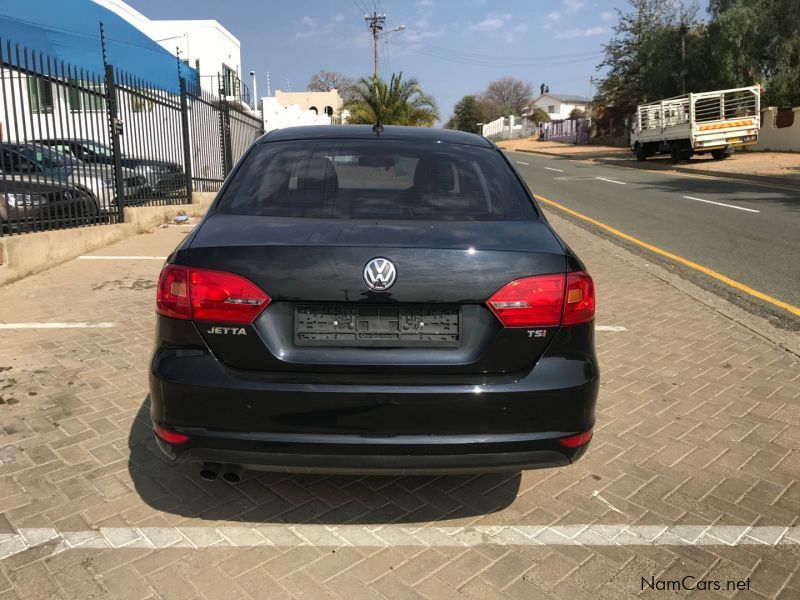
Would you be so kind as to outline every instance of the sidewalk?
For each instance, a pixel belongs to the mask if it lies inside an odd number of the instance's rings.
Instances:
[[[575,158],[601,161],[610,165],[649,169],[670,170],[692,174],[745,179],[800,187],[800,153],[741,151],[727,159],[718,161],[704,156],[693,157],[690,162],[677,165],[672,164],[668,156],[653,157],[644,162],[638,162],[627,148],[587,145],[575,145],[549,141],[543,142],[531,138],[518,140],[510,140],[498,142],[498,146],[508,150],[537,153],[568,158]]]
[[[651,274],[642,260],[554,214],[552,225],[586,263],[598,286],[597,344],[602,376],[596,433],[587,456],[570,468],[474,476],[430,477],[335,477],[248,473],[241,485],[202,481],[195,470],[167,465],[155,447],[148,421],[147,368],[153,335],[155,284],[162,260],[190,228],[172,227],[137,236],[94,253],[120,259],[74,260],[0,289],[3,322],[104,322],[102,329],[4,329],[0,355],[0,580],[1,600],[95,598],[155,599],[284,598],[422,598],[617,599],[664,596],[663,592],[642,593],[641,579],[674,580],[684,577],[748,583],[750,591],[735,598],[800,598],[800,360]],[[728,598],[697,591],[688,598]]]

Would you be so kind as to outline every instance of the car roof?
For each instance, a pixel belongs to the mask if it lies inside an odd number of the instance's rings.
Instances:
[[[258,143],[295,140],[324,139],[375,139],[376,135],[372,125],[320,125],[291,127],[270,131],[259,139]],[[386,125],[378,137],[379,139],[447,143],[493,148],[494,144],[482,136],[461,131],[441,128],[417,127],[410,127]]]

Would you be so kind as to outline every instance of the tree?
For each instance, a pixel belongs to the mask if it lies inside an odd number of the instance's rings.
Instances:
[[[483,123],[487,121],[487,113],[486,108],[480,101],[476,95],[467,95],[457,102],[453,110],[453,115],[444,126],[450,129],[456,129],[473,133],[480,133],[480,128],[477,123]]]
[[[512,77],[504,77],[489,84],[482,97],[489,108],[489,114],[487,115],[490,119],[505,116],[514,115],[519,116],[530,104],[532,100],[532,85]]]
[[[312,76],[307,87],[308,91],[323,92],[331,91],[335,88],[345,103],[355,98],[353,88],[355,83],[354,79],[347,75],[333,71],[321,70]]]
[[[617,10],[618,22],[614,28],[614,36],[604,47],[605,56],[598,69],[608,67],[608,72],[598,88],[598,99],[602,103],[614,106],[623,114],[631,113],[640,102],[658,99],[651,96],[652,89],[647,84],[648,80],[660,72],[655,66],[660,60],[659,54],[664,55],[668,47],[664,45],[664,34],[675,21],[676,14],[675,5],[672,0],[629,0],[632,9],[628,12]]]
[[[569,119],[574,120],[585,118],[586,114],[585,110],[578,107],[574,107],[570,112]]]
[[[800,102],[800,4],[795,0],[711,0],[708,8],[712,19],[708,27],[709,45],[719,87],[735,87],[762,84],[766,89],[762,105],[797,106]]]
[[[532,122],[537,123],[545,122],[549,122],[551,119],[549,115],[546,111],[539,107],[534,107],[529,117]]]
[[[349,123],[358,124],[387,124],[414,126],[432,126],[439,117],[437,105],[434,99],[423,91],[417,79],[411,78],[403,80],[401,73],[392,74],[388,84],[379,77],[363,78],[354,85],[354,98],[343,106],[350,112]]]

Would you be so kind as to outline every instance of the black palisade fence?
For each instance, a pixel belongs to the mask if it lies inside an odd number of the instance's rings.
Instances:
[[[235,97],[213,94],[180,78],[179,92],[166,91],[109,64],[102,75],[71,65],[0,38],[0,236],[53,229],[123,222],[125,207],[191,203],[192,191],[217,191],[234,163],[263,131],[262,122]]]

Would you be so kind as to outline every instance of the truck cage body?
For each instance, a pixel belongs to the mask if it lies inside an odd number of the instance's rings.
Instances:
[[[675,141],[688,142],[689,148],[696,152],[728,147],[738,147],[756,143],[760,124],[760,89],[756,86],[688,94],[638,106],[631,138],[632,147],[636,144],[668,144]]]

